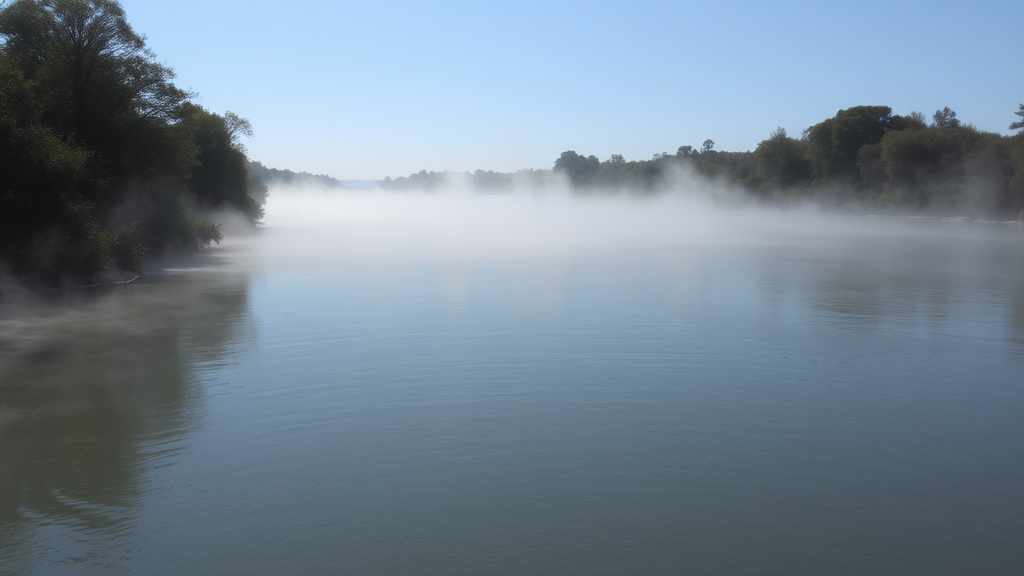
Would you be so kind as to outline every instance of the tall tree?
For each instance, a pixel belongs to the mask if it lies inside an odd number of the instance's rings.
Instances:
[[[25,69],[29,76],[41,75],[40,79],[50,83],[50,112],[59,128],[76,134],[88,144],[94,144],[93,139],[100,139],[111,129],[103,126],[113,119],[130,124],[116,127],[122,130],[131,129],[130,123],[145,119],[175,120],[182,105],[191,94],[172,85],[174,71],[157,61],[140,36],[131,28],[120,5],[112,0],[19,0],[3,10],[0,16],[0,32],[5,38],[6,50]]]
[[[187,196],[193,195],[201,207],[241,209],[254,222],[261,216],[260,204],[253,200],[247,163],[239,138],[252,132],[250,122],[230,112],[221,118],[189,103],[190,93],[173,86],[174,73],[146,48],[143,38],[132,30],[120,5],[115,0],[17,0],[0,7],[0,197],[0,255],[24,271],[85,274],[114,260],[138,270],[145,251],[132,238],[139,238],[151,249],[174,245],[193,249],[220,237],[216,225],[194,217]]]
[[[933,122],[932,126],[944,130],[959,128],[961,125],[960,121],[956,118],[956,112],[947,107],[942,110],[937,110],[933,116]]]
[[[554,167],[555,171],[565,174],[569,178],[571,185],[579,187],[589,184],[593,176],[598,170],[600,166],[600,162],[596,156],[585,157],[571,150],[563,152],[555,162]]]
[[[238,139],[240,135],[252,136],[252,127],[248,120],[228,111],[223,117],[207,111],[192,103],[187,107],[185,124],[193,131],[193,138],[199,148],[198,161],[188,181],[188,187],[202,206],[208,208],[237,208],[253,221],[258,220],[262,215],[262,210],[250,194],[250,176],[244,149]]]
[[[809,147],[809,154],[815,178],[819,183],[827,181],[851,183],[859,182],[858,154],[861,147],[879,143],[890,126],[893,119],[891,107],[885,106],[858,106],[852,108],[841,110],[833,117],[807,129],[805,134]]]
[[[1024,103],[1019,105],[1019,110],[1013,114],[1021,117],[1021,120],[1016,121],[1011,124],[1009,128],[1012,130],[1019,130],[1024,129]]]
[[[809,183],[810,177],[810,168],[806,155],[806,142],[789,138],[784,128],[780,127],[770,135],[769,139],[761,142],[755,150],[757,172],[762,188],[770,190],[775,189],[786,189],[803,186]]]
[[[186,177],[191,166],[193,152],[176,135],[171,125],[180,119],[182,107],[191,95],[173,85],[174,71],[157,61],[128,23],[123,8],[114,0],[19,0],[0,11],[0,33],[5,39],[4,50],[38,87],[37,94],[42,110],[42,122],[62,137],[71,138],[93,151],[93,179],[109,182],[119,176],[130,178],[168,173]],[[117,200],[108,196],[117,186],[86,189],[86,196],[104,205]]]

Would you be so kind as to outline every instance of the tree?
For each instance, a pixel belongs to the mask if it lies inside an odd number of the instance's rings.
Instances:
[[[1016,121],[1011,124],[1009,128],[1012,130],[1020,130],[1024,129],[1024,103],[1019,105],[1019,110],[1013,114],[1021,117],[1021,120]]]
[[[714,140],[708,139],[703,142],[701,153],[707,153],[712,152],[715,145]]]
[[[147,247],[157,249],[170,245],[194,249],[221,237],[216,225],[193,216],[190,195],[204,208],[239,208],[255,222],[261,214],[260,204],[253,199],[250,174],[240,138],[253,134],[250,122],[230,112],[221,118],[187,102],[192,94],[173,86],[174,71],[158,62],[129,24],[120,5],[114,0],[18,0],[0,8],[0,256],[21,273],[53,278],[69,273],[83,277],[117,260],[123,267],[139,270]]]
[[[768,139],[760,143],[755,151],[756,165],[762,188],[771,189],[780,189],[791,188],[806,185],[810,178],[810,167],[806,157],[806,142],[794,139],[788,137],[785,129],[780,127],[772,133]]]
[[[118,185],[128,180],[172,173],[185,179],[192,165],[194,152],[172,127],[181,117],[182,107],[192,94],[173,86],[174,71],[157,61],[128,23],[123,8],[114,0],[20,0],[0,11],[0,33],[4,38],[4,51],[23,72],[26,78],[37,84],[36,94],[42,113],[41,121],[60,137],[71,138],[93,151],[89,179],[98,184],[82,190],[86,197],[107,208],[119,200],[116,196]]]
[[[252,139],[254,132],[251,123],[248,119],[239,116],[231,111],[227,111],[224,116],[225,126],[232,146],[244,154],[246,150],[244,145],[240,141],[241,135]]]
[[[959,128],[961,125],[960,121],[956,118],[956,113],[948,107],[944,107],[944,109],[936,111],[932,118],[933,118],[933,122],[932,126],[944,130]]]
[[[147,118],[175,122],[182,106],[191,94],[175,87],[171,82],[175,75],[173,70],[157,62],[153,53],[146,48],[142,37],[132,30],[120,5],[113,0],[20,0],[0,12],[0,32],[5,38],[5,50],[25,70],[27,75],[50,85],[48,113],[59,131],[76,134],[86,144],[92,146],[112,135],[110,131],[130,132],[134,124]],[[108,126],[112,120],[117,124],[114,128]]]
[[[263,215],[260,207],[250,195],[250,179],[247,161],[237,137],[241,134],[252,135],[252,127],[248,120],[228,111],[223,117],[205,110],[197,105],[189,104],[186,109],[186,118],[182,123],[194,132],[192,137],[198,148],[197,164],[193,169],[187,186],[204,208],[236,208],[255,222]]]
[[[596,156],[585,157],[576,153],[577,152],[571,150],[563,152],[554,164],[554,170],[567,175],[572,185],[579,187],[589,184],[593,176],[598,170],[600,166],[600,162]]]
[[[906,116],[898,115],[893,115],[887,128],[887,134],[889,131],[912,130],[923,129],[928,127],[923,114],[919,112],[912,112]]]
[[[619,154],[612,154],[609,160],[609,163],[614,164],[624,164],[625,162],[623,155]]]
[[[894,132],[887,135],[880,144],[880,152],[887,176],[893,184],[903,187],[915,187],[926,181],[928,177],[938,171],[944,151],[948,146],[947,139],[933,129],[923,131],[908,131]]]
[[[63,140],[39,123],[39,109],[31,91],[32,86],[4,53],[0,52],[0,257],[18,273],[34,269],[42,276],[55,277],[64,272],[77,273],[103,265],[103,257],[98,225],[91,217],[91,207],[77,194],[77,184],[84,174],[90,155],[89,151]]]
[[[693,146],[680,146],[677,150],[676,156],[690,156],[693,152]]]
[[[804,133],[809,147],[808,153],[815,179],[820,182],[834,181],[844,181],[848,183],[859,183],[858,153],[862,147],[878,143],[890,128],[893,119],[891,107],[885,106],[858,106],[836,112],[836,116],[808,128]]]

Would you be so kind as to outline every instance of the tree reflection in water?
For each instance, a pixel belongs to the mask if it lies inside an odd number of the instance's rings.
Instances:
[[[0,318],[0,573],[27,573],[40,555],[66,554],[66,562],[109,567],[132,555],[131,538],[145,490],[147,471],[166,463],[186,446],[204,396],[198,363],[229,360],[232,350],[252,342],[252,323],[248,300],[248,277],[243,274],[181,274],[149,277],[137,284],[63,295],[30,314]]]
[[[1019,257],[1019,228],[953,222],[948,229],[935,222],[925,222],[928,226],[911,235],[908,230],[880,229],[877,236],[852,237],[841,243],[774,243],[762,249],[757,270],[762,303],[767,310],[782,310],[788,300],[821,312],[821,317],[842,324],[843,328],[868,331],[889,330],[927,333],[969,326],[977,314],[1005,313],[1005,318],[992,319],[995,325],[1006,321],[1006,344],[1024,354],[1024,262]]]

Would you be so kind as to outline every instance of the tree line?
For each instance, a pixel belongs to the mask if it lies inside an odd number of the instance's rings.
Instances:
[[[286,169],[268,168],[260,162],[250,160],[248,164],[252,180],[265,187],[272,185],[295,186],[312,186],[329,189],[334,188],[339,189],[344,188],[343,183],[337,179],[327,175],[304,172],[296,172]]]
[[[204,216],[225,209],[237,210],[254,223],[261,219],[265,189],[252,181],[241,137],[253,135],[250,122],[230,112],[220,115],[193,103],[194,94],[174,86],[174,70],[160,63],[127,21],[123,8],[114,0],[17,0],[0,7],[0,260],[10,272],[43,280],[84,279],[111,265],[138,272],[148,254],[166,250],[195,250],[221,238],[219,226]]]
[[[949,107],[936,111],[929,123],[922,114],[894,115],[889,106],[858,106],[840,111],[833,117],[805,129],[799,138],[790,137],[782,127],[776,130],[751,152],[727,152],[715,150],[715,143],[709,138],[699,148],[680,146],[673,155],[664,151],[647,160],[627,161],[617,153],[604,161],[569,150],[559,155],[551,172],[563,175],[579,193],[618,191],[654,193],[672,188],[674,176],[682,167],[713,180],[729,182],[766,203],[814,200],[837,209],[906,212],[983,217],[1019,217],[1024,206],[1024,103],[1009,129],[1020,131],[1011,137],[983,131],[961,122]],[[526,174],[537,182],[549,171],[524,171],[513,175],[479,171],[467,175],[477,190],[509,189]],[[383,180],[382,189],[430,189],[453,175],[422,171],[407,177]]]

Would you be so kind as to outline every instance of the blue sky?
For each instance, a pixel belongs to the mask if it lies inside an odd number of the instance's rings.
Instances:
[[[252,120],[257,136],[246,143],[251,157],[269,166],[350,178],[384,178],[424,170],[510,170],[550,167],[561,152],[568,149],[605,159],[615,152],[636,160],[712,138],[719,150],[752,150],[779,125],[793,135],[847,107],[883,103],[898,113],[932,112],[947,105],[978,128],[1005,134],[1024,95],[1024,34],[1020,30],[1020,1],[931,2],[746,2],[742,1],[666,2],[385,2],[221,0],[121,0],[130,21],[159,59],[177,70],[179,86],[197,91],[200,104],[215,112],[232,111]]]

